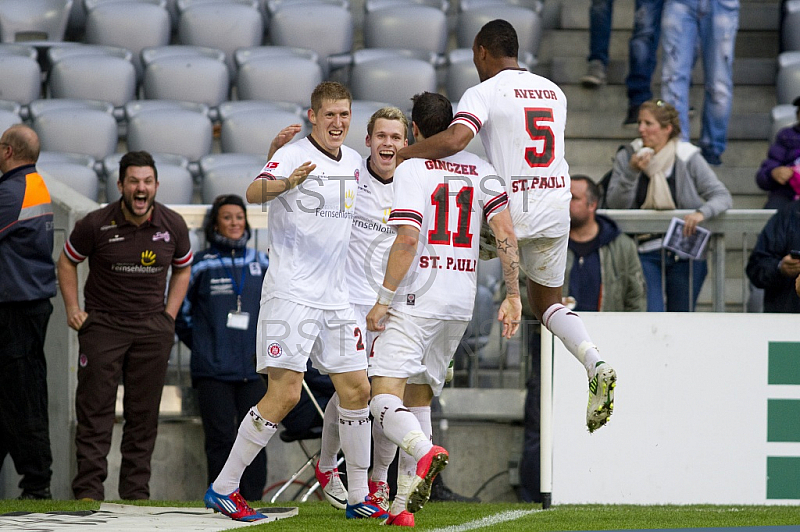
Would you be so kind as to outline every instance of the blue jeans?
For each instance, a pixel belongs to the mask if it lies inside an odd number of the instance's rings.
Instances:
[[[652,98],[651,79],[656,65],[662,9],[664,0],[636,0],[633,31],[629,44],[629,72],[626,82],[630,105],[638,105]],[[606,66],[609,61],[609,46],[612,20],[613,0],[592,0],[590,11],[590,53],[588,60],[599,60]]]
[[[707,274],[707,264],[705,260],[693,261],[691,267],[692,280],[691,287],[691,306],[690,302],[690,261],[678,258],[675,254],[665,250],[663,263],[665,288],[662,284],[662,249],[639,254],[646,283],[647,293],[647,312],[687,312],[695,309],[697,300],[705,278]],[[664,295],[666,295],[666,309],[665,306]]]
[[[739,0],[666,0],[662,21],[663,64],[662,69],[662,98],[675,106],[680,118],[682,140],[688,141],[690,136],[689,117],[689,91],[691,83],[691,73],[696,55],[694,43],[698,43],[703,60],[704,84],[704,97],[701,135],[699,144],[705,153],[721,154],[725,150],[728,124],[731,112],[733,87],[732,74],[735,40],[738,28],[739,10]]]

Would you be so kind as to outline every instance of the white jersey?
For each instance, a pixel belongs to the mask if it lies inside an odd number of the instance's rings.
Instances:
[[[570,177],[568,164],[565,159],[564,131],[566,123],[567,104],[565,95],[556,84],[545,78],[524,70],[509,69],[500,72],[491,78],[467,90],[461,98],[453,122],[465,125],[480,136],[488,158],[506,182],[512,219],[518,239],[537,237],[557,237],[569,232]]]
[[[300,186],[282,194],[268,204],[268,228],[270,266],[267,271],[262,290],[262,302],[272,298],[282,298],[319,309],[339,309],[350,308],[345,275],[345,264],[361,166],[361,156],[354,150],[342,145],[338,161],[307,138],[282,147],[264,167],[257,179],[276,179],[289,176],[293,170],[306,161],[312,161],[317,167]]]
[[[358,199],[354,214],[346,265],[346,269],[351,303],[371,306],[377,301],[377,290],[381,286],[389,252],[395,236],[395,229],[387,224],[394,195],[393,180],[384,181],[378,176],[372,173],[369,167],[368,159],[364,159],[358,185]]]
[[[421,231],[416,256],[404,280],[398,288],[392,309],[415,316],[445,320],[469,320],[473,312],[477,278],[476,270],[479,253],[479,239],[481,224],[506,208],[508,201],[504,183],[491,165],[473,154],[461,152],[441,160],[410,159],[398,166],[395,172],[395,198],[389,221],[390,225],[413,225]]]

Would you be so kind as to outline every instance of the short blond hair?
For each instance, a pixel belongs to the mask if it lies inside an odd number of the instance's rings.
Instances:
[[[330,101],[347,100],[352,105],[352,96],[350,92],[345,86],[338,82],[330,81],[324,81],[315,87],[311,95],[311,107],[315,114],[321,109],[323,101],[327,100]]]
[[[371,116],[367,126],[367,132],[369,136],[372,136],[375,124],[378,119],[395,120],[401,122],[404,128],[404,138],[408,138],[408,120],[404,113],[399,108],[391,106],[387,106],[380,109]]]

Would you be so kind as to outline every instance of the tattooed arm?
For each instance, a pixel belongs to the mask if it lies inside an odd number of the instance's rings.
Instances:
[[[519,289],[519,256],[516,238],[510,214],[507,208],[492,217],[489,224],[495,235],[497,244],[497,254],[501,262],[506,288],[506,297],[500,307],[497,319],[503,323],[503,336],[509,338],[514,335],[519,327],[522,311]]]

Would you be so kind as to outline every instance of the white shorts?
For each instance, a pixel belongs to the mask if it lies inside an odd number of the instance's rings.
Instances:
[[[367,305],[363,304],[351,303],[351,306],[354,312],[356,320],[356,323],[362,333],[363,342],[368,359],[372,358],[375,339],[381,334],[376,331],[368,331],[365,318],[374,305]]]
[[[469,322],[457,320],[444,320],[417,317],[390,310],[385,329],[377,338],[374,347],[374,354],[371,358],[368,372],[369,376],[381,376],[399,378],[407,378],[409,384],[428,384],[436,397],[440,394],[445,382],[447,368],[456,350]]]
[[[553,238],[543,237],[519,240],[518,244],[520,257],[520,268],[532,281],[547,287],[560,287],[564,283],[567,258],[568,240],[568,232],[562,236]]]
[[[342,373],[366,369],[366,350],[352,309],[326,310],[314,308],[279,298],[272,298],[262,303],[259,313],[256,338],[257,371],[265,374],[268,367],[278,367],[305,373],[308,358],[321,374]]]

